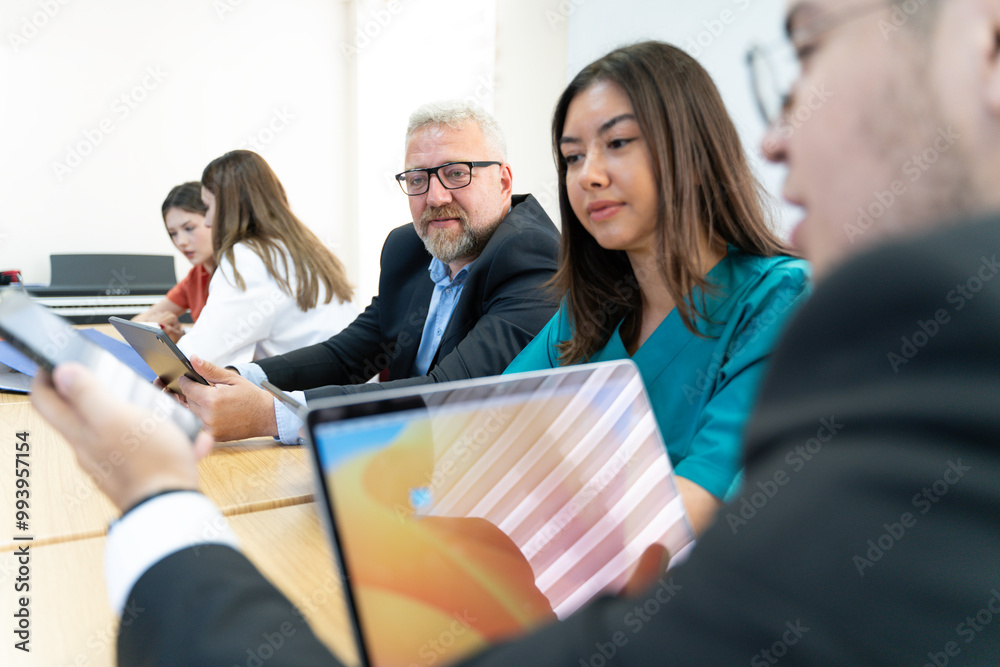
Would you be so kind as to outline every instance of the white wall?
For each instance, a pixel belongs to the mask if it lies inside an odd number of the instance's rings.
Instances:
[[[462,99],[476,102],[495,115],[506,133],[515,193],[536,192],[555,220],[558,207],[555,197],[544,192],[554,192],[555,182],[547,129],[551,111],[564,84],[567,20],[552,21],[549,15],[557,9],[560,0],[358,0],[354,38],[345,53],[356,60],[357,91],[358,213],[359,294],[369,298],[377,292],[379,251],[389,230],[410,221],[406,198],[392,177],[403,169],[405,127],[410,113],[422,103],[439,99]]]
[[[151,3],[122,0],[5,0],[0,6],[0,87],[7,95],[0,107],[0,269],[21,268],[30,282],[48,282],[48,254],[66,252],[175,253],[179,276],[190,266],[171,246],[163,230],[158,208],[170,186],[197,178],[209,160],[237,146],[256,148],[270,162],[289,193],[293,209],[345,262],[362,306],[377,290],[379,250],[389,229],[409,221],[406,199],[391,178],[401,167],[406,117],[420,103],[446,97],[473,98],[494,113],[506,130],[516,192],[534,192],[555,220],[558,216],[549,133],[552,109],[568,78],[587,63],[620,44],[644,38],[664,39],[696,51],[718,84],[753,157],[763,128],[752,103],[742,54],[750,40],[769,42],[779,37],[784,0],[352,0],[179,0]],[[760,166],[766,184],[774,194],[780,193],[781,169]],[[87,155],[57,171],[71,147],[97,143]]]
[[[190,268],[164,234],[158,208],[170,187],[185,180],[197,180],[208,161],[240,145],[257,150],[269,161],[288,191],[293,209],[345,262],[362,306],[377,290],[379,250],[389,229],[409,221],[406,199],[391,177],[402,168],[404,127],[409,113],[421,103],[442,98],[472,98],[497,115],[506,130],[517,192],[536,192],[555,216],[554,180],[547,131],[552,106],[565,81],[567,20],[558,0],[196,0],[150,3],[121,0],[6,0],[0,7],[0,71],[6,98],[0,110],[0,203],[0,268],[21,268],[29,282],[47,283],[50,253],[75,252],[174,253],[179,277]],[[80,145],[86,154],[63,170],[69,148]],[[121,102],[137,85],[136,100]],[[246,145],[248,135],[258,138],[256,146]]]
[[[358,254],[362,259],[358,276],[359,294],[374,295],[377,291],[379,253],[388,231],[411,220],[407,200],[393,176],[403,170],[405,130],[410,113],[421,104],[440,99],[470,99],[492,112],[495,57],[495,0],[360,0],[357,5],[355,48],[347,53],[357,71],[356,103],[358,156]]]
[[[558,227],[559,221],[557,183],[551,148],[550,126],[555,104],[566,83],[565,79],[569,16],[564,0],[499,0],[498,11],[495,115],[506,131],[515,192],[534,194]]]
[[[255,148],[267,159],[287,189],[293,210],[352,266],[356,255],[344,246],[346,188],[341,178],[348,128],[345,121],[347,70],[331,36],[347,33],[345,3],[320,0],[285,2],[238,0],[174,0],[170,2],[5,0],[0,9],[0,68],[4,98],[0,108],[0,202],[0,268],[22,268],[28,282],[45,283],[49,280],[48,254],[67,252],[174,253],[179,277],[191,267],[172,247],[162,225],[159,206],[173,184],[198,179],[208,161],[236,147]]]
[[[785,169],[766,163],[761,159],[759,146],[765,128],[753,101],[745,59],[746,50],[751,43],[768,45],[779,41],[783,32],[785,0],[632,0],[566,0],[571,9],[569,19],[568,77],[572,78],[583,67],[615,47],[646,39],[656,39],[677,45],[696,57],[712,76],[743,139],[744,145],[767,190],[775,197],[776,227],[786,236],[799,215],[795,209],[783,203],[779,204]]]

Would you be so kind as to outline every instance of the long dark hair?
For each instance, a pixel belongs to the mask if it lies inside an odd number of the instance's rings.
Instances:
[[[340,302],[350,301],[353,291],[347,279],[343,264],[290,210],[285,190],[272,170],[263,158],[251,151],[235,150],[215,159],[204,170],[200,184],[215,195],[216,205],[212,234],[216,266],[225,257],[229,259],[238,286],[245,290],[245,283],[234,262],[233,246],[244,242],[261,258],[270,274],[287,294],[296,296],[299,307],[304,311],[314,307],[318,301],[320,280],[326,288],[326,303],[336,296]],[[294,291],[287,281],[287,256],[294,262],[297,282]],[[275,261],[280,256],[283,270],[279,271]],[[281,251],[280,243],[286,247],[287,255]]]
[[[703,336],[696,326],[696,317],[708,318],[687,298],[696,285],[705,292],[714,289],[701,273],[701,238],[708,237],[709,247],[724,242],[749,253],[765,256],[787,254],[790,250],[771,232],[765,212],[766,194],[748,164],[739,137],[711,78],[698,62],[678,48],[661,42],[648,41],[614,50],[581,71],[568,86],[556,105],[552,127],[553,148],[557,167],[562,230],[560,266],[551,284],[566,299],[574,332],[572,338],[560,345],[560,362],[565,365],[585,361],[607,343],[618,322],[622,321],[621,336],[627,346],[638,339],[642,313],[641,295],[633,269],[625,252],[604,250],[586,230],[570,206],[566,182],[567,164],[559,148],[569,106],[578,94],[598,82],[613,82],[627,94],[651,155],[658,194],[656,229],[656,259],[662,278],[686,327],[696,335]]]
[[[161,207],[161,213],[164,219],[169,209],[178,208],[185,211],[203,216],[207,213],[207,208],[202,200],[201,193],[201,183],[196,181],[182,183],[172,188],[168,194]]]

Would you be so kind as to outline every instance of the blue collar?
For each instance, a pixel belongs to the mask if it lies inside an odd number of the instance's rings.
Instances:
[[[450,278],[450,271],[449,266],[436,258],[432,258],[428,268],[431,280],[438,286],[445,287],[456,284],[462,284],[467,276],[469,270],[473,265],[475,260],[462,268],[454,278]]]

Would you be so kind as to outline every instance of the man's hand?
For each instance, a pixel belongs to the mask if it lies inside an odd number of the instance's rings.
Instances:
[[[92,477],[101,491],[123,512],[148,496],[169,489],[198,489],[197,460],[211,450],[213,440],[204,433],[199,434],[194,447],[179,427],[169,420],[157,419],[153,412],[112,398],[89,370],[78,363],[66,363],[57,367],[51,377],[41,369],[32,384],[31,401],[40,414],[60,432],[73,448],[80,467]],[[152,431],[135,426],[149,423],[157,424]],[[138,434],[138,443],[133,439]]]
[[[625,585],[622,595],[629,597],[637,597],[643,593],[666,572],[671,558],[665,546],[655,542],[647,548],[640,557],[635,569]]]
[[[196,371],[213,386],[206,386],[184,377],[180,377],[179,384],[190,409],[200,417],[206,430],[218,441],[227,441],[247,438],[278,435],[273,399],[269,393],[258,387],[232,370],[221,368],[196,356],[192,356],[191,361]]]

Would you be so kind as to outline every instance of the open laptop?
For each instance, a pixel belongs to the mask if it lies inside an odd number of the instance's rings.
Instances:
[[[337,398],[316,406],[307,414],[307,428],[320,491],[317,502],[333,540],[361,663],[378,667],[420,664],[447,664],[478,650],[570,614],[600,594],[620,592],[647,546],[659,541],[676,558],[683,558],[694,540],[638,369],[628,360]]]

